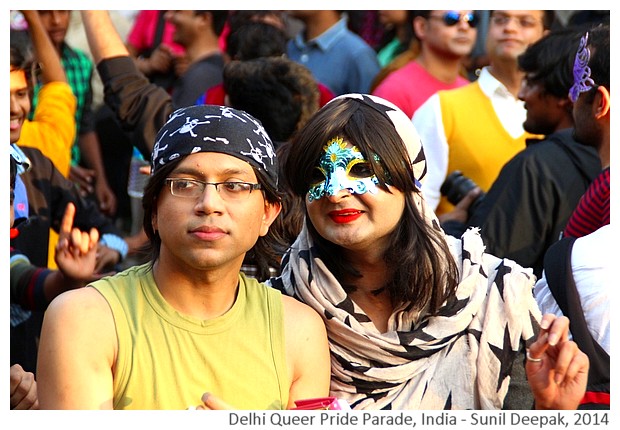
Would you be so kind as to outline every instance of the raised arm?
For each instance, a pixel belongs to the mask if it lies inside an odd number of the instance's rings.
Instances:
[[[104,95],[105,103],[113,110],[124,129],[134,132],[134,145],[138,147],[146,158],[150,157],[157,132],[165,123],[173,109],[170,95],[162,88],[149,82],[145,75],[138,70],[123,41],[114,26],[107,11],[81,11],[84,26],[90,49],[97,66],[97,70],[104,86]]]
[[[121,56],[129,56],[130,54],[114,25],[107,10],[82,10],[81,14],[90,50],[97,65],[101,60]]]
[[[42,23],[37,10],[23,10],[22,13],[28,23],[30,36],[33,44],[37,61],[42,65],[42,72],[41,76],[44,84],[57,81],[64,82],[68,82],[58,54]]]

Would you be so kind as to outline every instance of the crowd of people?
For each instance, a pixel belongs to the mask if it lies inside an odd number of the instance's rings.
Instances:
[[[355,409],[608,409],[610,404],[610,327],[609,254],[604,251],[612,236],[610,221],[610,85],[609,14],[545,10],[297,11],[134,11],[131,15],[102,10],[62,11],[12,11],[10,80],[11,244],[11,409],[295,409],[303,400],[333,397]],[[130,161],[136,154],[149,161],[137,224],[127,192]],[[84,40],[69,30],[76,21]]]

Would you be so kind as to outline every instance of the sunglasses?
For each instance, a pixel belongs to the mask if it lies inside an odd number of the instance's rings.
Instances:
[[[456,11],[449,11],[441,16],[429,16],[429,18],[441,19],[446,26],[453,26],[457,24],[462,20],[468,23],[470,28],[475,28],[478,24],[479,20],[478,16],[474,13],[468,13],[462,14]]]

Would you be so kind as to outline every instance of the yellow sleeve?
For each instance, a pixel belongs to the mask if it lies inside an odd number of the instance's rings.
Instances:
[[[39,101],[35,111],[33,121],[26,121],[23,125],[18,145],[37,148],[52,161],[54,165],[64,176],[68,178],[71,159],[71,149],[75,139],[76,133],[75,113],[77,104],[76,98],[68,84],[64,82],[51,82],[42,87],[39,94]]]

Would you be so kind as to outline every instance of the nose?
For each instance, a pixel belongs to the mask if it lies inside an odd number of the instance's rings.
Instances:
[[[517,17],[515,17],[511,16],[507,18],[507,22],[504,26],[504,31],[516,31],[520,30],[520,26],[519,21]]]
[[[346,177],[337,169],[329,175],[324,186],[324,192],[326,197],[332,201],[337,201],[344,197],[346,197],[350,195],[352,191],[348,186]]]
[[[207,214],[219,212],[222,212],[223,208],[223,200],[219,192],[214,184],[206,184],[205,188],[201,196],[198,200],[196,206],[197,211],[206,213]]]
[[[522,82],[518,92],[517,97],[519,100],[524,101],[525,96],[527,92],[526,83],[524,82]]]
[[[54,10],[54,11],[51,12],[52,22],[53,24],[57,25],[60,23],[61,19],[62,12]]]
[[[352,192],[352,190],[348,188],[339,188],[341,189],[329,191],[325,193],[325,197],[332,203],[336,203],[340,201],[344,198],[351,196]]]
[[[456,25],[459,28],[467,30],[471,28],[472,28],[467,20],[465,15],[461,15],[459,18],[459,20]]]
[[[18,104],[16,98],[17,97],[13,94],[10,94],[10,113],[13,114],[17,114],[18,112]]]

